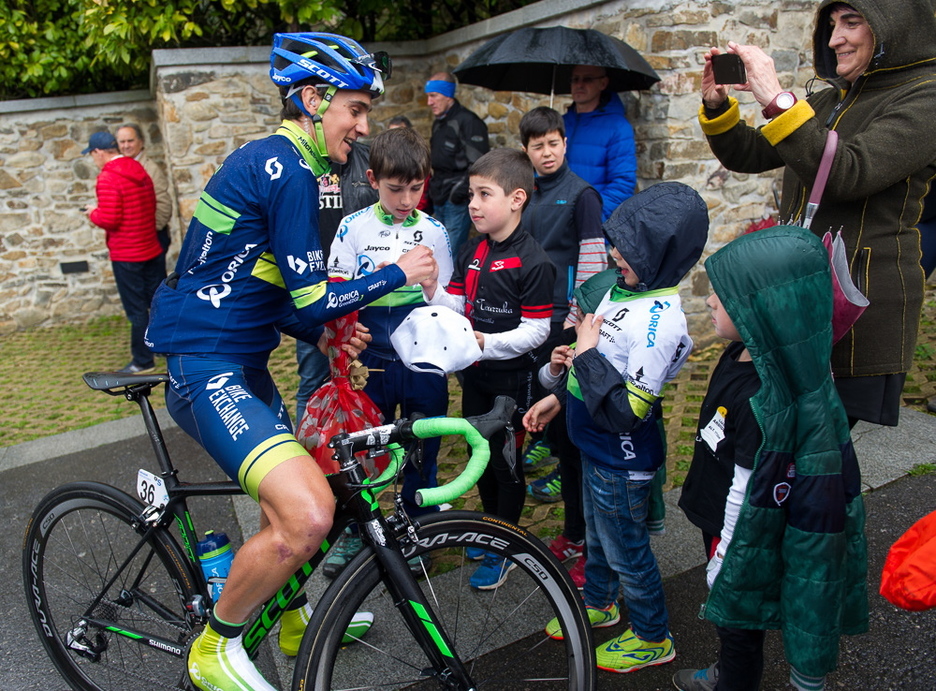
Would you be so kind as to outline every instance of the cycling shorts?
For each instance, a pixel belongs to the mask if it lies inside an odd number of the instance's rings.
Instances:
[[[203,446],[229,477],[237,482],[253,498],[259,502],[259,484],[270,471],[285,460],[309,454],[295,438],[289,417],[280,395],[268,371],[249,367],[215,356],[170,355],[167,360],[170,383],[166,395],[167,409],[177,424]]]

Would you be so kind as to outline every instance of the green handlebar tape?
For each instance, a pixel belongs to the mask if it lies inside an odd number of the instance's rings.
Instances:
[[[394,478],[399,469],[404,457],[404,450],[398,443],[388,444],[387,449],[390,453],[391,457],[387,467],[371,484],[376,485],[380,485],[388,483]]]
[[[455,434],[463,436],[471,447],[472,452],[464,471],[448,484],[439,487],[417,490],[415,499],[418,506],[431,506],[449,502],[464,494],[476,484],[488,463],[490,455],[488,440],[465,419],[443,417],[422,419],[413,423],[413,434],[422,439]]]

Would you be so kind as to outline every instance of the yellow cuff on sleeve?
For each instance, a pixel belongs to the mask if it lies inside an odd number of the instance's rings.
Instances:
[[[776,145],[809,120],[815,116],[815,112],[807,101],[799,100],[792,107],[775,118],[761,128],[761,133],[772,146]]]
[[[722,134],[733,128],[740,120],[740,112],[737,99],[729,96],[729,107],[727,111],[714,118],[710,119],[706,116],[704,105],[700,105],[699,112],[699,120],[703,133],[707,136],[713,136]]]

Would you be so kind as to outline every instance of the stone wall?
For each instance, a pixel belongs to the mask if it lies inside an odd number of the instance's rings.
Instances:
[[[156,109],[148,91],[78,99],[39,99],[25,104],[32,109],[0,114],[0,307],[0,333],[54,323],[81,321],[93,316],[122,313],[113,280],[103,231],[90,223],[80,207],[95,202],[94,185],[98,171],[90,157],[81,154],[92,132],[107,128],[112,131],[123,122],[139,123],[148,141],[147,151],[156,160],[163,161],[160,131],[156,121]],[[69,266],[79,262],[87,262],[87,269],[67,273]]]
[[[0,305],[0,328],[24,327],[113,310],[117,300],[108,277],[101,235],[90,228],[76,208],[93,193],[91,165],[77,154],[90,131],[134,117],[150,125],[151,151],[159,146],[161,130],[181,228],[189,221],[200,191],[227,154],[246,141],[267,135],[279,121],[277,92],[268,78],[268,48],[154,51],[151,85],[156,99],[106,113],[80,108],[22,122],[0,112]],[[391,116],[405,113],[427,137],[432,121],[421,88],[433,72],[454,68],[493,35],[525,26],[591,27],[621,38],[645,56],[663,80],[651,90],[623,94],[638,142],[640,188],[665,180],[679,180],[700,190],[709,205],[712,223],[708,254],[774,209],[775,175],[749,176],[727,172],[713,159],[696,120],[703,55],[710,45],[723,46],[729,40],[760,45],[773,55],[784,87],[796,87],[798,94],[811,74],[811,34],[815,2],[788,0],[723,0],[719,1],[615,0],[603,3],[544,0],[526,8],[427,41],[370,46],[390,52],[394,59],[394,75],[371,117],[372,134],[380,131]],[[538,105],[549,105],[548,95],[493,92],[477,87],[459,86],[458,98],[488,122],[492,146],[519,147],[518,124],[523,113]],[[704,343],[711,331],[703,302],[710,288],[700,265],[687,277],[682,292],[694,333]],[[55,274],[62,256],[87,258],[94,267],[91,277]],[[758,123],[760,111],[749,95],[741,94],[743,116]],[[562,112],[571,100],[559,95],[553,105]]]

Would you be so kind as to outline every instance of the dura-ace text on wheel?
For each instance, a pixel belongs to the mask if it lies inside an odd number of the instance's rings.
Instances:
[[[194,593],[193,581],[177,545],[167,531],[157,530],[145,542],[140,540],[146,527],[133,527],[144,508],[140,502],[115,488],[95,483],[74,483],[60,487],[46,496],[34,513],[25,537],[23,568],[29,610],[44,646],[57,668],[75,689],[180,689],[185,677],[185,648],[192,634],[183,605]]]
[[[491,516],[467,512],[443,512],[419,518],[418,544],[404,547],[406,558],[421,556],[429,577],[423,576],[419,582],[454,650],[477,689],[593,689],[595,681],[595,662],[590,630],[580,596],[555,558],[538,542],[521,529]],[[339,576],[316,607],[298,655],[293,688],[304,691],[330,689],[463,688],[449,683],[434,670],[408,631],[382,581],[379,565],[371,549],[365,549]],[[486,591],[473,589],[467,581],[480,562],[467,559],[466,548],[479,548],[509,559],[515,566],[502,586]],[[351,618],[359,609],[374,612],[374,624],[364,639],[352,645],[343,645],[341,638]],[[565,633],[564,641],[550,640],[544,632],[545,623],[557,616]]]

